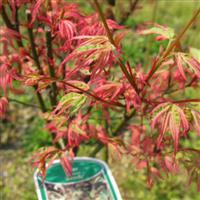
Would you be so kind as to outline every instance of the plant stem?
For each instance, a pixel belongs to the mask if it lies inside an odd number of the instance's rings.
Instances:
[[[97,9],[97,11],[103,23],[104,27],[106,30],[107,35],[110,42],[112,44],[116,47],[116,45],[111,32],[106,21],[106,19],[102,10],[98,2],[98,0],[94,0],[94,3]]]
[[[14,30],[14,27],[10,20],[11,19],[9,19],[4,6],[2,4],[1,12],[2,18],[7,27],[8,28]]]
[[[92,97],[98,101],[100,101],[106,104],[114,106],[123,107],[124,107],[124,105],[118,102],[108,101],[107,101],[103,99],[88,91],[82,89],[76,86],[65,81],[60,81],[60,82],[65,84],[82,92],[86,94],[87,94],[87,95]]]
[[[48,61],[49,73],[51,78],[55,78],[55,73],[53,63],[53,59],[52,44],[51,30],[47,29],[49,30],[46,30],[46,39],[47,53]],[[57,87],[56,82],[53,82],[52,85],[52,91],[53,95],[51,99],[51,103],[53,107],[54,106],[57,104]]]
[[[28,33],[31,46],[31,49],[34,61],[35,61],[37,67],[40,74],[44,74],[44,73],[39,61],[36,49],[35,41],[33,33],[33,29],[28,25]],[[28,22],[31,22],[31,14],[29,10],[27,12],[27,16]]]
[[[37,86],[33,86],[36,92],[37,98],[41,108],[42,112],[46,112],[47,110],[42,96],[37,90]]]
[[[108,145],[106,145],[103,153],[103,159],[107,164],[109,160],[109,152]],[[106,118],[101,122],[104,122],[104,124],[106,132],[109,136],[112,136],[109,128],[109,124],[107,119]]]
[[[31,45],[32,55],[33,53],[33,58],[35,62],[38,69],[39,73],[43,75],[44,73],[44,72],[40,64],[37,52],[34,38],[33,31],[31,27],[28,27],[28,32]],[[52,106],[56,105],[56,95],[53,94],[53,97],[50,91],[49,96],[51,103]],[[49,42],[48,40],[47,44],[48,42],[48,48],[51,48],[46,50],[49,52],[47,52],[48,56],[54,57],[53,56],[51,51],[52,51],[51,47],[52,48],[50,43]],[[29,10],[27,10],[27,16],[28,22],[31,22],[31,14]],[[52,74],[52,68],[50,74],[51,76]],[[39,102],[41,99],[40,97],[40,99],[38,98]],[[53,91],[56,92],[56,91],[57,90]],[[38,94],[37,95],[39,98]],[[55,85],[54,86],[55,88]]]
[[[13,25],[10,20],[8,16],[4,6],[2,4],[1,12],[2,18],[3,20],[6,25],[6,27],[14,31],[17,31],[19,34],[19,29],[18,14],[18,8],[16,8],[16,17],[15,15],[16,21],[16,26]],[[17,39],[16,41],[19,47],[23,47],[23,44],[21,38]]]
[[[116,2],[116,0],[107,0],[108,4],[112,6],[115,6]]]
[[[37,67],[40,74],[44,74],[44,73],[39,61],[36,49],[36,46],[34,40],[33,31],[31,27],[28,27],[28,31],[29,39],[31,44],[31,48],[33,56],[34,62],[35,62]],[[47,110],[45,106],[45,104],[41,94],[37,91],[37,86],[34,86],[34,90],[35,89],[38,100],[39,103],[41,108],[42,112],[46,112]],[[29,23],[31,20],[31,14],[29,10],[27,12],[27,17]]]
[[[40,74],[44,74],[44,72],[40,64],[37,53],[36,48],[36,47],[34,39],[33,31],[31,27],[28,27],[28,31],[29,39],[31,44],[31,48],[34,61],[35,62],[37,67]],[[34,86],[35,91],[36,89],[36,93],[38,100],[38,101],[40,105],[42,112],[46,112],[47,110],[45,106],[45,104],[43,99],[41,95],[37,90],[37,86]],[[26,11],[27,15],[28,22],[31,22],[31,14],[29,10]]]
[[[179,44],[180,44],[180,41],[183,36],[190,27],[194,22],[200,13],[200,7],[195,13],[191,19],[186,25],[183,29],[178,35],[176,38],[169,46],[163,54],[160,59],[156,60],[156,62],[150,71],[147,77],[146,82],[148,83],[149,80],[161,65],[166,58],[174,48],[175,47]]]
[[[190,86],[188,87],[192,86],[193,83],[198,79],[197,76],[194,76],[190,82],[189,82],[187,86]]]
[[[117,46],[113,38],[112,32],[110,30],[106,21],[106,19],[102,10],[98,2],[98,0],[94,0],[94,3],[96,7],[98,13],[102,21],[107,34],[107,36],[111,44],[114,45],[115,48],[117,48]],[[131,78],[131,77],[126,68],[126,67],[122,61],[118,56],[117,59],[117,60],[119,64],[122,71],[128,80],[129,82],[135,90],[137,93],[138,95],[139,91],[136,84],[135,80]]]
[[[134,13],[133,12],[136,10],[137,6],[138,2],[139,4],[139,0],[133,0],[135,1],[131,1],[130,6],[128,7],[130,7],[129,11],[125,13],[125,14],[122,18],[120,22],[120,24],[124,24],[124,22],[126,22],[130,15]]]
[[[187,99],[183,100],[171,101],[174,103],[182,103],[195,102],[200,102],[200,99]]]
[[[109,152],[108,147],[107,145],[104,149],[103,155],[103,159],[107,164],[109,160]]]
[[[31,107],[38,109],[41,109],[41,107],[36,105],[27,103],[16,99],[10,98],[8,98],[8,101],[20,104],[24,106]],[[0,97],[2,97],[1,95]]]
[[[7,27],[8,28],[13,29],[11,30],[17,31],[20,35],[19,29],[18,14],[18,9],[16,12],[16,21],[17,25],[15,26],[11,23],[10,19],[9,19],[5,9],[4,6],[2,6],[1,13],[3,20]],[[44,101],[40,93],[38,91],[37,93],[37,88],[35,85],[34,88],[36,92],[37,98],[40,105],[42,111],[45,112],[46,112],[46,110],[45,106]],[[22,40],[18,41],[17,39],[17,43],[19,47],[23,47],[23,43]]]
[[[114,137],[121,135],[121,134],[126,128],[130,119],[136,114],[135,110],[133,110],[130,115],[126,116],[125,117],[124,119],[118,126],[115,130],[113,134]],[[91,157],[95,157],[98,152],[104,147],[102,143],[98,142],[96,148],[91,152],[89,156]]]
[[[164,103],[167,102],[175,103],[179,104],[184,103],[196,102],[200,102],[200,99],[182,99],[184,100],[180,100],[168,101],[163,101],[159,102],[151,101],[151,103],[158,104]]]
[[[19,34],[20,32],[20,27],[19,21],[18,17],[19,19],[18,13],[18,9],[19,9],[16,5],[16,9],[15,20],[15,29]],[[23,47],[23,44],[21,38],[20,39],[18,42],[19,42],[19,46]]]

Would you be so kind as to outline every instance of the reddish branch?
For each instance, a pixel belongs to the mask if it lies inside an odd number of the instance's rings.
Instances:
[[[58,81],[69,86],[80,91],[81,92],[82,92],[87,95],[93,98],[98,101],[103,102],[101,103],[107,104],[113,106],[121,107],[125,107],[124,105],[118,102],[111,101],[107,101],[101,98],[90,92],[80,88],[74,85],[69,83],[66,81]]]
[[[98,2],[98,0],[94,0],[94,3],[96,7],[98,13],[102,21],[106,31],[108,39],[109,39],[110,43],[116,47],[117,49],[117,46],[113,38],[112,32],[110,30],[106,21],[106,19],[102,10]],[[128,80],[129,82],[138,94],[139,92],[139,91],[137,87],[137,85],[134,79],[132,79],[127,69],[126,68],[126,67],[121,59],[122,58],[117,57],[118,64],[119,64],[122,71]]]
[[[186,25],[176,38],[170,45],[163,54],[160,59],[157,59],[154,64],[147,76],[146,81],[148,83],[150,79],[157,70],[165,60],[170,53],[174,48],[175,47],[180,44],[180,41],[183,36],[190,27],[194,22],[200,13],[200,8],[199,8],[188,23]]]
[[[180,104],[184,103],[182,104],[187,103],[198,102],[196,103],[200,102],[200,99],[190,99],[176,100],[172,101],[168,100],[164,101],[157,101],[159,102],[155,101],[149,101],[145,99],[143,99],[145,103],[152,104],[160,104],[168,102],[179,104]]]
[[[183,103],[196,102],[200,102],[200,99],[187,99],[183,100],[171,101],[174,103]]]

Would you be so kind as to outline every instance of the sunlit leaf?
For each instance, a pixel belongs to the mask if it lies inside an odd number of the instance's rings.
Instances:
[[[160,35],[156,37],[156,40],[165,40],[167,39],[172,40],[174,38],[175,34],[173,29],[169,27],[162,26],[157,24],[155,24],[155,26],[151,28],[142,30],[139,30],[138,33],[144,35],[153,34]]]
[[[200,62],[200,50],[196,48],[190,48],[190,52],[193,57]]]
[[[59,103],[56,108],[53,112],[53,114],[59,115],[63,113],[63,112],[67,112],[70,116],[71,115],[78,111],[86,101],[87,98],[88,97],[83,94],[75,93],[76,92],[71,92],[65,95],[60,99]]]

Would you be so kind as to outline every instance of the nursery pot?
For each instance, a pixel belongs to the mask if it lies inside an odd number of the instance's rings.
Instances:
[[[53,165],[47,170],[46,178],[42,184],[42,178],[38,175],[38,171],[35,172],[34,177],[35,184],[38,197],[39,200],[121,200],[121,197],[118,188],[114,179],[107,165],[102,161],[96,159],[90,158],[78,157],[74,159],[72,167],[73,172],[71,177],[67,177],[59,161],[58,160],[54,161]]]

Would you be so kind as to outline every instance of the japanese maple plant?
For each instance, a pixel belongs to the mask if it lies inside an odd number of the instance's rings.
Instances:
[[[128,31],[125,27],[119,25],[114,21],[106,18],[97,0],[90,1],[97,12],[89,16],[84,15],[76,4],[67,2],[63,0],[12,0],[4,1],[0,0],[0,11],[2,20],[5,24],[0,28],[1,42],[0,69],[0,87],[1,91],[0,104],[0,117],[5,119],[9,100],[9,94],[23,95],[22,88],[27,87],[34,89],[42,115],[46,122],[46,126],[52,138],[52,146],[40,149],[33,157],[33,165],[38,167],[43,177],[45,177],[46,171],[55,159],[59,159],[67,175],[72,175],[72,163],[81,145],[87,145],[91,151],[90,156],[94,157],[102,148],[107,149],[105,156],[109,155],[108,149],[120,156],[130,156],[134,167],[146,170],[148,185],[152,185],[154,180],[160,179],[167,173],[176,173],[183,165],[188,172],[190,182],[195,180],[200,190],[200,150],[183,146],[180,141],[188,139],[190,134],[196,133],[200,136],[200,99],[185,99],[183,91],[188,87],[195,89],[199,86],[200,70],[200,64],[199,55],[193,53],[193,51],[183,52],[181,45],[182,37],[199,16],[200,7],[178,35],[171,28],[155,24],[137,30],[138,37],[148,34],[155,34],[158,41],[164,40],[169,44],[164,48],[160,48],[157,55],[149,61],[149,66],[131,65],[129,61],[123,59],[123,47],[122,42]],[[100,116],[101,120],[95,120],[96,116]],[[125,135],[131,139],[125,140]],[[173,94],[178,93],[178,98]],[[23,87],[19,88],[20,83]]]

